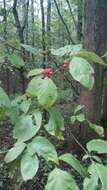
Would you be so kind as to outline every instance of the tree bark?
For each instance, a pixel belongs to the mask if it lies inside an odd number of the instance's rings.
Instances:
[[[83,17],[83,13],[82,15],[83,11],[83,0],[79,0],[78,3],[77,7],[78,5],[77,16],[78,20],[77,25],[77,40],[81,42],[82,36],[82,31]]]
[[[47,62],[50,62],[50,55],[51,41],[51,0],[47,0]]]
[[[85,0],[85,11],[84,30],[84,48],[95,52],[100,55],[103,55],[107,46],[107,1],[105,0],[99,1],[101,0]],[[102,66],[98,66],[97,64],[93,64],[93,65],[95,72],[95,85],[92,91],[89,91],[84,88],[81,88],[80,103],[81,104],[85,105],[85,107],[84,111],[86,115],[87,118],[93,122],[100,122],[101,118],[102,105],[103,85],[104,74],[104,70]],[[87,138],[86,133],[87,135],[87,129],[85,135]]]
[[[42,42],[43,56],[43,68],[45,68],[46,56],[46,45],[45,32],[46,34],[45,27],[45,20],[44,7],[44,0],[40,0],[41,12],[42,28]]]

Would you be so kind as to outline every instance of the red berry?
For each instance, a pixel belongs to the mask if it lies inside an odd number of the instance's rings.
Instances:
[[[53,75],[53,71],[52,68],[47,68],[43,70],[43,74],[44,76],[48,76],[49,77]]]

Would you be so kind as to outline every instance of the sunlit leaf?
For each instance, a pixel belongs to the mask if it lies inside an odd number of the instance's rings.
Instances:
[[[8,163],[14,161],[24,150],[26,146],[26,144],[24,143],[16,143],[14,147],[9,150],[5,157],[5,162]]]
[[[93,88],[94,82],[94,76],[93,78],[94,71],[91,65],[84,59],[80,57],[73,57],[72,61],[70,63],[70,67],[69,65],[70,72],[72,76],[75,80],[79,82],[85,87],[86,87],[91,90]]]
[[[32,179],[36,174],[38,170],[39,166],[39,162],[37,156],[36,155],[32,156],[28,155],[30,154],[25,153],[22,157],[21,162],[21,173],[24,180],[25,181]]]
[[[46,187],[45,186],[45,190],[79,190],[78,186],[76,185],[75,181],[71,175],[65,171],[63,171],[57,168],[55,168],[49,175]]]
[[[28,144],[28,149],[27,149],[30,155],[34,155],[36,152],[38,155],[39,156],[44,156],[42,157],[48,161],[50,160],[55,162],[58,163],[58,159],[56,151],[54,147],[46,138],[41,136],[38,136],[34,138],[31,143]]]
[[[95,139],[90,141],[87,143],[87,148],[89,152],[93,151],[99,153],[100,154],[107,153],[107,141],[106,141],[99,139]]]

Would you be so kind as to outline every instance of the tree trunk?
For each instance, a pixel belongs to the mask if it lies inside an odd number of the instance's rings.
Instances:
[[[47,62],[50,62],[50,55],[51,41],[51,0],[47,0]]]
[[[88,49],[95,52],[100,55],[103,55],[107,46],[107,0],[101,0],[103,1],[97,0],[85,0],[85,11],[84,30],[84,48]],[[103,86],[103,80],[104,70],[102,66],[98,66],[97,64],[93,64],[95,72],[95,85],[92,91],[89,91],[84,88],[81,88],[80,103],[81,104],[85,105],[85,107],[84,111],[86,115],[87,118],[91,121],[96,123],[101,121],[102,102]],[[85,132],[84,133],[85,137],[87,137],[87,130],[88,129],[84,128]],[[83,135],[82,133],[81,136]]]
[[[83,17],[82,19],[83,15],[82,12],[83,14],[83,0],[79,0],[78,3],[77,18],[78,16],[77,30],[77,37],[78,41],[82,42],[81,41],[82,37],[82,25]]]
[[[45,28],[45,19],[44,6],[44,0],[40,0],[41,12],[42,26],[42,42],[43,56],[43,68],[45,68],[46,56],[46,44],[45,39],[46,41],[45,36],[45,31],[46,33]]]

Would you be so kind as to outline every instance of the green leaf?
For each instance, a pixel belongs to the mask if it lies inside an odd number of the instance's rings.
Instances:
[[[36,155],[32,156],[31,156],[26,153],[22,156],[21,163],[21,173],[24,180],[25,181],[32,179],[36,174],[38,170],[39,166],[39,162],[37,156]]]
[[[86,50],[82,50],[76,55],[82,57],[88,60],[89,61],[97,63],[101,65],[107,66],[104,62],[102,58],[93,52],[91,52]]]
[[[11,103],[8,96],[3,89],[3,88],[0,87],[0,107],[4,107],[3,106],[7,108],[9,108],[11,105]]]
[[[82,45],[80,44],[76,44],[78,45],[67,45],[58,49],[51,49],[51,54],[57,56],[62,57],[69,54],[71,55],[75,55],[76,54],[82,49]]]
[[[22,44],[20,45],[27,51],[33,54],[36,54],[37,51],[38,50],[30,45]]]
[[[10,54],[12,55],[8,55],[8,58],[12,65],[16,67],[17,68],[22,68],[20,67],[24,66],[24,64],[25,64],[23,60],[19,55],[15,54]]]
[[[31,99],[26,100],[28,99],[24,99],[22,103],[20,105],[20,109],[25,113],[27,113],[31,104]]]
[[[81,113],[82,114],[76,115],[76,119],[80,122],[86,121],[85,120],[85,115]]]
[[[89,174],[90,172],[90,177],[89,178],[85,178],[83,185],[84,189],[83,187],[83,190],[95,190],[98,185],[98,176],[95,169],[95,164],[93,163],[88,169]]]
[[[91,90],[93,88],[94,82],[94,76],[93,78],[94,71],[91,65],[84,59],[80,57],[73,57],[72,61],[71,61],[69,66],[70,72],[72,76],[75,80],[79,82],[85,87],[86,87]]]
[[[74,124],[76,120],[76,116],[71,116],[71,123]]]
[[[105,165],[99,164],[95,164],[95,166],[96,172],[99,177],[102,184],[102,186],[101,190],[107,190],[107,167],[103,166]]]
[[[71,175],[65,171],[63,171],[57,168],[55,168],[49,175],[46,187],[45,186],[45,190],[79,190],[78,186],[76,185],[75,181]]]
[[[56,162],[54,163],[58,163],[58,159],[56,151],[54,147],[46,138],[41,136],[38,136],[34,138],[31,143],[28,144],[28,148],[27,149],[29,153],[31,156],[35,154],[36,153],[39,155],[37,156],[41,156],[48,161],[50,160]]]
[[[26,91],[27,95],[35,98],[35,96],[36,98],[39,92],[42,87],[43,81],[45,79],[43,79],[39,77],[40,78],[34,77],[30,82],[28,85],[28,87]]]
[[[79,105],[75,108],[74,113],[75,115],[76,113],[81,111],[84,107],[84,105]]]
[[[87,143],[87,148],[89,152],[94,151],[100,154],[102,154],[107,153],[107,141],[106,141],[99,139],[95,139],[90,141]]]
[[[35,110],[33,114],[37,127],[40,128],[42,124],[42,115],[40,111],[38,110],[36,110],[36,112]]]
[[[36,77],[32,79],[28,86],[27,93],[28,94],[34,97],[37,97],[39,104],[44,107],[47,108],[53,105],[55,102],[57,98],[57,90],[56,86],[51,79],[47,78],[43,79],[39,78],[37,78]]]
[[[49,121],[48,124],[47,124],[44,126],[45,128],[48,132],[50,134],[57,137],[58,139],[62,139],[63,138],[62,135],[62,131],[64,131],[64,119],[58,109],[54,107],[52,107],[48,109],[48,111],[50,115]]]
[[[41,75],[43,71],[43,69],[34,69],[30,71],[27,76],[30,77]]]
[[[56,86],[51,79],[47,78],[46,77],[43,81],[42,85],[39,92],[38,93],[38,101],[40,104],[41,105],[46,108],[51,107],[55,102],[57,98],[57,90]]]
[[[104,128],[101,126],[91,123],[89,123],[90,128],[92,128],[99,136],[104,137]]]
[[[8,163],[14,161],[24,150],[26,146],[26,144],[24,143],[16,143],[14,147],[9,150],[5,157],[5,162]]]
[[[33,124],[32,116],[31,115],[28,115],[20,117],[19,118],[15,126],[14,132],[14,136],[17,140],[18,138],[18,141],[24,142],[30,139],[34,136],[35,136],[39,129],[39,127]]]
[[[86,168],[83,167],[79,160],[75,158],[72,154],[68,153],[63,155],[62,155],[58,158],[61,160],[62,160],[67,163],[71,166],[78,172],[79,172],[82,177],[86,177],[88,174]]]

